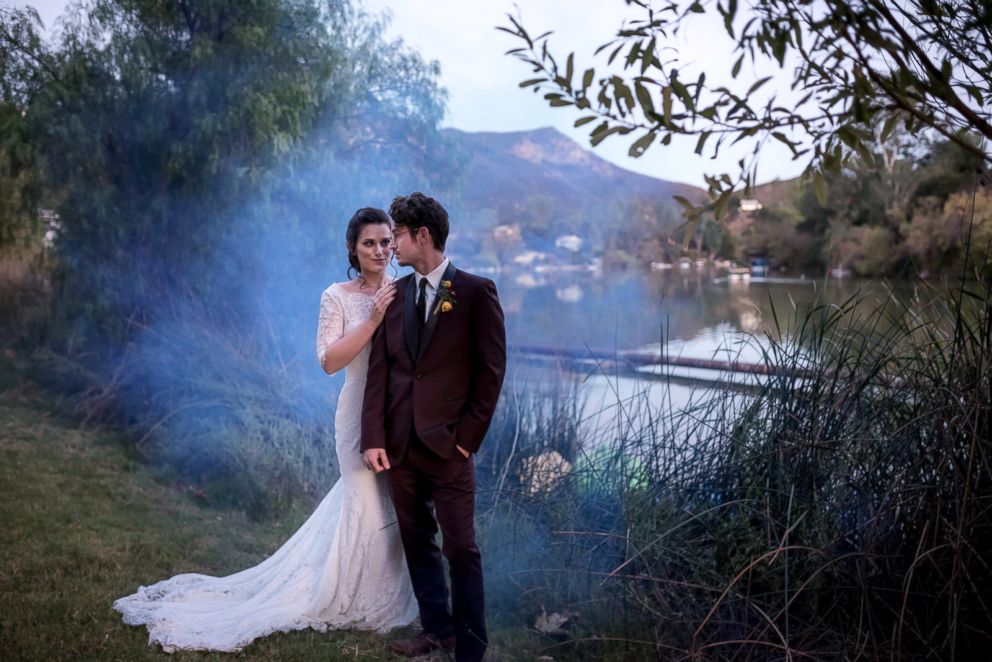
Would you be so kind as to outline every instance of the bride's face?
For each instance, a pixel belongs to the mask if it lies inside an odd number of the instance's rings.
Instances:
[[[387,224],[370,224],[362,227],[354,249],[361,269],[361,273],[365,275],[380,274],[384,272],[392,255],[392,230]]]

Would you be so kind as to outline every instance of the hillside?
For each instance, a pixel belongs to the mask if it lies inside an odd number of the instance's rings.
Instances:
[[[463,165],[461,177],[455,197],[455,207],[470,216],[473,229],[484,230],[500,224],[520,224],[529,245],[539,244],[565,232],[573,232],[594,240],[609,228],[621,225],[631,204],[638,201],[674,204],[670,199],[676,194],[700,201],[706,196],[702,189],[638,174],[616,166],[551,127],[530,131],[501,133],[487,132],[471,133],[453,129],[443,129],[445,139],[458,154]]]
[[[799,176],[791,179],[781,180],[777,179],[754,187],[749,197],[757,199],[767,208],[775,208],[791,204],[800,197],[802,189]]]

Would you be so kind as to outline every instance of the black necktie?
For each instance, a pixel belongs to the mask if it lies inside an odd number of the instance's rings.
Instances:
[[[428,282],[425,276],[424,278],[421,278],[419,289],[419,297],[417,301],[418,328],[422,329],[426,320],[426,293]]]

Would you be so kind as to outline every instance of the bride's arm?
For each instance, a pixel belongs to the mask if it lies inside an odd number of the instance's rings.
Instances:
[[[373,307],[369,318],[344,334],[344,310],[340,298],[327,291],[322,294],[317,337],[317,357],[323,370],[330,375],[335,373],[349,364],[370,341],[374,332],[382,320],[385,312],[395,295],[395,287],[390,283],[377,291],[373,298]]]

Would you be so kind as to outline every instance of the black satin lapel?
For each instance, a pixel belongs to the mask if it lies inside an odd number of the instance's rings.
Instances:
[[[442,280],[446,280],[453,281],[458,271],[453,264],[454,263],[449,262],[448,266],[445,271],[442,277]]]
[[[443,313],[434,313],[438,311],[437,300],[437,296],[435,296],[435,300],[429,313],[427,322],[423,330],[423,335],[419,347],[419,351],[416,355],[416,360],[420,360],[429,345],[439,318]],[[441,279],[443,281],[447,280],[452,282],[457,272],[457,270],[450,261]],[[453,285],[451,289],[455,289]]]
[[[411,275],[408,279],[405,295],[404,307],[405,315],[405,337],[408,350],[411,358],[417,358],[417,347],[418,337],[416,321],[416,278]]]

